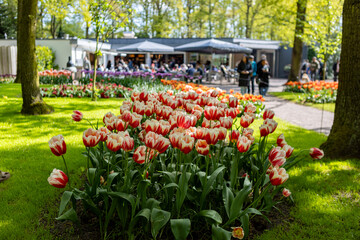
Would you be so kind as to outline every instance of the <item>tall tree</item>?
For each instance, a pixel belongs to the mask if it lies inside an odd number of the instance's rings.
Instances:
[[[117,30],[121,27],[124,27],[126,22],[128,21],[128,16],[132,11],[132,9],[124,9],[124,2],[120,0],[90,0],[89,2],[91,18],[91,21],[94,26],[95,37],[96,41],[95,55],[94,68],[94,72],[92,92],[92,101],[97,101],[96,87],[96,83],[98,56],[101,56],[101,46],[99,45],[100,41],[105,42],[113,32]]]
[[[37,0],[18,0],[18,14],[17,37],[17,82],[21,82],[23,102],[21,113],[33,115],[42,114],[47,114],[53,111],[52,107],[43,102],[40,92],[35,47],[36,25],[37,4]]]
[[[300,67],[302,56],[303,43],[302,39],[304,32],[304,26],[306,18],[306,13],[307,1],[309,0],[298,0],[297,3],[297,8],[296,21],[294,39],[294,43],[292,51],[291,69],[289,74],[288,81],[299,81]]]
[[[360,51],[360,46],[359,42],[360,36],[360,0],[345,0],[343,10],[343,30],[342,39],[341,62],[339,77],[339,85],[335,109],[335,113],[334,122],[329,136],[326,142],[321,147],[324,151],[326,156],[332,158],[360,158],[360,93],[360,73],[355,66],[360,66],[360,58],[357,56]]]

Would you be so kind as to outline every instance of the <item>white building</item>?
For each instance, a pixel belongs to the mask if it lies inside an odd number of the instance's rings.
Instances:
[[[96,47],[96,42],[92,40],[84,39],[36,39],[36,45],[41,46],[47,46],[54,52],[55,56],[54,66],[58,66],[59,69],[66,69],[66,64],[68,61],[69,56],[71,56],[72,61],[78,69],[81,69],[83,65],[83,60],[84,56],[88,56],[93,66],[94,62],[94,54]],[[0,39],[0,75],[7,74],[16,74],[17,41],[9,39]],[[99,43],[99,48],[101,49],[102,55],[99,59],[99,64],[103,64],[106,65],[107,61],[110,60],[114,63],[114,56],[119,54],[111,50],[111,44],[105,43]]]

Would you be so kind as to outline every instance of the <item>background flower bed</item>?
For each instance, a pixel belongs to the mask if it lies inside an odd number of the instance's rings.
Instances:
[[[336,100],[337,91],[338,87],[338,82],[313,81],[315,82],[302,83],[298,82],[290,82],[286,83],[286,87],[284,89],[285,92],[303,93],[303,95],[300,95],[298,101],[304,103],[313,103],[317,104],[322,103],[334,103]]]
[[[55,113],[51,115],[25,117],[19,114],[22,103],[20,85],[14,84],[0,85],[0,95],[7,95],[9,99],[0,99],[0,136],[0,155],[0,169],[12,172],[12,177],[0,186],[0,207],[1,218],[0,223],[0,239],[54,239],[51,233],[58,211],[57,200],[61,193],[58,189],[50,188],[46,180],[49,171],[62,164],[61,159],[51,155],[47,142],[53,135],[62,133],[67,140],[67,144],[69,148],[67,153],[68,163],[72,175],[79,175],[84,172],[84,158],[81,154],[83,147],[82,141],[79,137],[88,126],[86,122],[74,124],[69,117],[73,109],[81,108],[89,120],[96,122],[99,116],[111,111],[116,113],[121,100],[117,99],[104,99],[94,102],[87,98],[80,99],[60,98],[50,98],[45,101],[55,107]],[[305,154],[306,159],[290,171],[291,179],[285,184],[287,188],[292,189],[295,205],[289,214],[292,221],[278,225],[262,234],[258,239],[327,239],[360,239],[360,233],[359,223],[360,162],[352,159],[333,161],[323,160],[313,161]],[[287,141],[295,146],[295,152],[301,149],[319,145],[325,140],[325,136],[311,131],[305,130],[277,119],[279,123],[278,127],[270,141],[274,141],[278,133],[287,132]],[[62,230],[62,239],[77,238],[82,238],[84,235],[72,236],[73,231],[71,225],[67,224]],[[38,221],[41,216],[45,221],[49,223],[47,228]],[[255,129],[259,127],[261,121],[255,121],[254,125]],[[44,216],[41,212],[47,212]]]

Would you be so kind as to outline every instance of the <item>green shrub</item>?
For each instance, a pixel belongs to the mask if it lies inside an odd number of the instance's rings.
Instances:
[[[38,71],[49,70],[53,68],[53,64],[55,59],[55,56],[53,52],[49,47],[45,46],[37,46],[36,49],[37,63],[38,67]]]

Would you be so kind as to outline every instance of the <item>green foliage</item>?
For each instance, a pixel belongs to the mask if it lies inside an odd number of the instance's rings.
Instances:
[[[45,46],[36,46],[36,54],[38,70],[39,71],[49,70],[53,68],[53,63],[55,59],[55,55],[53,52],[49,47]]]
[[[16,34],[17,30],[16,28],[17,24],[17,17],[16,19],[17,13],[17,1],[13,0],[4,0],[0,1],[0,39],[3,39],[6,33],[8,38],[16,38]]]

